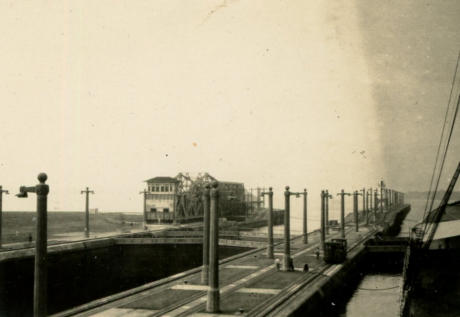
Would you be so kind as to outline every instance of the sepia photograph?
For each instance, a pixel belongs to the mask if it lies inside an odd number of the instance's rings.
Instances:
[[[460,0],[72,0],[50,1],[1,0],[0,9],[0,317],[225,317],[300,316],[337,317],[460,317]]]

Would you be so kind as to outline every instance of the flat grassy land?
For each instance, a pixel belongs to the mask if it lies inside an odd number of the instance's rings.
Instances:
[[[99,212],[98,214],[90,213],[90,232],[97,234],[108,233],[113,232],[114,234],[119,233],[142,229],[143,215],[139,214],[111,213],[103,213]],[[2,222],[3,234],[2,232],[3,244],[27,241],[30,233],[33,239],[35,241],[36,223],[36,212],[3,212]],[[77,236],[81,233],[82,238],[85,225],[85,212],[48,212],[48,239],[57,239],[69,236]]]

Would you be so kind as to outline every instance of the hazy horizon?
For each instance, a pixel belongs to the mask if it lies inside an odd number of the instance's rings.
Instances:
[[[12,194],[3,198],[3,210],[34,210],[36,202],[33,193],[27,200],[14,197],[21,185],[34,186],[39,172],[47,172],[50,189],[48,210],[84,210],[84,196],[79,193],[88,185],[94,192],[90,207],[105,211],[142,211],[144,180],[157,176],[175,176],[180,172],[208,172],[219,180],[243,182],[246,188],[272,186],[275,191],[275,207],[282,207],[284,186],[289,185],[294,192],[308,188],[313,208],[317,208],[320,190],[327,187],[331,193],[373,187],[383,178],[389,187],[402,191],[428,189],[460,44],[460,1],[375,1],[355,0],[346,2],[209,0],[186,3],[182,1],[70,1],[60,2],[13,2],[0,4],[0,21],[7,45],[1,51],[0,99],[2,104],[0,162],[0,184]],[[439,189],[445,189],[460,156],[460,140],[457,126]]]

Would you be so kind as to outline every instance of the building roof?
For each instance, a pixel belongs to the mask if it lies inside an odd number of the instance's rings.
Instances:
[[[179,182],[176,178],[168,177],[158,176],[160,177],[155,177],[147,180],[144,182],[151,183],[179,183]]]

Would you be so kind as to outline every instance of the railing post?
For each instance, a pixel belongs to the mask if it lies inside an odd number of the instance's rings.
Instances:
[[[218,227],[219,223],[218,218],[219,217],[218,204],[219,195],[218,188],[218,184],[216,181],[212,186],[210,193],[210,231],[209,274],[209,285],[207,297],[207,312],[216,313],[220,311],[219,304],[219,283],[218,250]]]
[[[202,195],[203,205],[203,259],[202,257],[203,262],[201,278],[202,285],[208,285],[209,265],[209,253],[210,231],[210,186],[206,185]]]
[[[261,194],[263,198],[266,195],[268,195],[268,204],[269,208],[268,217],[268,238],[267,257],[270,259],[274,259],[274,251],[273,230],[273,192],[272,187],[269,187],[269,191],[267,192],[262,192]]]
[[[285,271],[289,271],[291,270],[291,266],[292,260],[290,256],[290,195],[289,186],[287,186],[286,185],[284,194],[285,196],[285,202],[284,225],[284,237],[285,241],[284,246],[284,250],[283,265],[282,270]]]
[[[2,197],[4,193],[7,194],[9,194],[8,190],[3,190],[2,186],[0,186],[0,248],[2,248],[2,201],[3,197]]]

